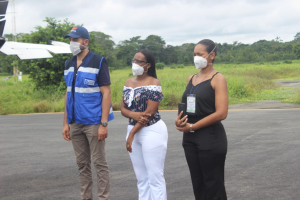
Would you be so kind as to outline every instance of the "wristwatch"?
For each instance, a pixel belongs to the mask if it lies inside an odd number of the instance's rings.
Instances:
[[[190,132],[192,132],[193,134],[194,130],[192,128],[193,124],[190,124]]]
[[[107,127],[108,125],[108,123],[106,122],[100,122],[100,125],[104,126],[102,127]]]

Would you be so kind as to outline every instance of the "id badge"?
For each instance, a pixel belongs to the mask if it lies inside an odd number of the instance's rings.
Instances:
[[[187,113],[191,114],[195,114],[196,112],[196,96],[195,94],[191,94],[187,96]]]

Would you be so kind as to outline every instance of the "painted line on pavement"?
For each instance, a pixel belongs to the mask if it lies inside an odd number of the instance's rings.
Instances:
[[[284,108],[280,109],[280,108],[278,109],[228,109],[228,111],[262,111],[279,110],[300,110],[300,108]],[[15,115],[30,115],[47,114],[62,114],[65,112],[51,112],[47,113],[36,113],[20,114],[16,114],[0,115],[1,116],[6,116],[10,115],[8,116]],[[159,110],[159,112],[174,112],[178,110],[176,110]],[[112,111],[118,113],[118,112],[122,112],[120,111]]]

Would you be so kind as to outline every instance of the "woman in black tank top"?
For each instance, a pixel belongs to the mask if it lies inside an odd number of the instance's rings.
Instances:
[[[186,89],[182,97],[182,103],[185,103],[187,115],[181,118],[182,112],[177,116],[175,123],[177,130],[183,132],[183,141],[182,143],[189,168],[192,181],[193,189],[196,200],[223,200],[227,199],[224,181],[224,168],[227,150],[227,139],[225,131],[221,121],[227,117],[228,109],[228,96],[226,80],[224,76],[214,70],[213,66],[213,62],[216,55],[216,46],[213,41],[206,39],[201,41],[195,46],[194,53],[194,60],[196,68],[200,70],[199,74],[191,75],[188,79]]]

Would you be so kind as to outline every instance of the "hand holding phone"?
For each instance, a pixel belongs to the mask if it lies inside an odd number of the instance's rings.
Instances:
[[[183,113],[181,117],[182,119],[186,114],[186,104],[184,103],[178,103],[178,113],[179,115],[182,110],[183,112]]]

